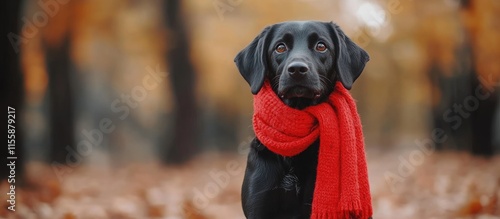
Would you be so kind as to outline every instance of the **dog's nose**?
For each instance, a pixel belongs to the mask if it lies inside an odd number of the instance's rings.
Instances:
[[[293,78],[297,79],[301,78],[306,75],[306,74],[309,70],[309,69],[306,64],[307,63],[301,62],[293,62],[288,65],[288,72]]]

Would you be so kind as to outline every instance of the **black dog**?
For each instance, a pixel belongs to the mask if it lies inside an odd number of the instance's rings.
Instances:
[[[267,27],[243,50],[235,58],[236,65],[244,78],[250,85],[253,94],[258,93],[266,79],[270,81],[274,91],[284,103],[291,107],[301,109],[325,101],[334,88],[335,82],[339,80],[348,90],[361,73],[369,57],[366,52],[350,40],[336,24],[332,23],[312,21],[295,21],[280,23]],[[250,219],[276,219],[309,218],[311,214],[311,205],[315,183],[318,154],[318,140],[298,156],[290,157],[283,157],[270,151],[256,139],[252,142],[242,189],[242,203],[245,216]]]

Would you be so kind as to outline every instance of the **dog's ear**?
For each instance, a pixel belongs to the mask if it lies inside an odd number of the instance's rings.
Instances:
[[[335,46],[334,50],[335,60],[335,64],[336,72],[340,80],[346,89],[351,89],[353,83],[360,75],[369,59],[368,53],[353,42],[348,38],[340,28],[340,27],[332,22],[328,23],[330,30],[330,34]]]
[[[269,26],[264,29],[248,46],[238,53],[234,60],[237,66],[240,73],[243,77],[249,84],[251,88],[251,92],[254,94],[257,94],[263,85],[265,78],[267,74],[267,58],[268,40],[270,33],[271,27]]]

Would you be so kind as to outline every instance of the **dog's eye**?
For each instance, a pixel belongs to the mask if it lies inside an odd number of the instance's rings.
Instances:
[[[327,49],[326,45],[324,43],[320,42],[318,42],[315,48],[316,51],[321,52],[325,52]]]
[[[281,43],[276,46],[275,51],[278,53],[283,53],[287,51],[287,48],[285,44]]]

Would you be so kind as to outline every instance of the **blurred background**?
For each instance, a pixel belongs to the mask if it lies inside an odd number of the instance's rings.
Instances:
[[[182,0],[85,0],[18,0],[4,2],[3,12],[4,42],[2,52],[2,104],[16,108],[16,212],[6,210],[10,203],[3,201],[0,218],[61,218],[65,219],[144,218],[232,219],[244,218],[240,204],[240,191],[249,144],[253,137],[251,122],[253,99],[249,89],[232,60],[266,25],[289,20],[311,20],[334,21],[358,44],[370,53],[371,60],[352,89],[363,122],[375,218],[500,218],[500,145],[500,0],[359,0],[341,1],[311,0],[277,1],[216,0],[206,1]],[[9,192],[9,167],[2,165],[2,194]]]

